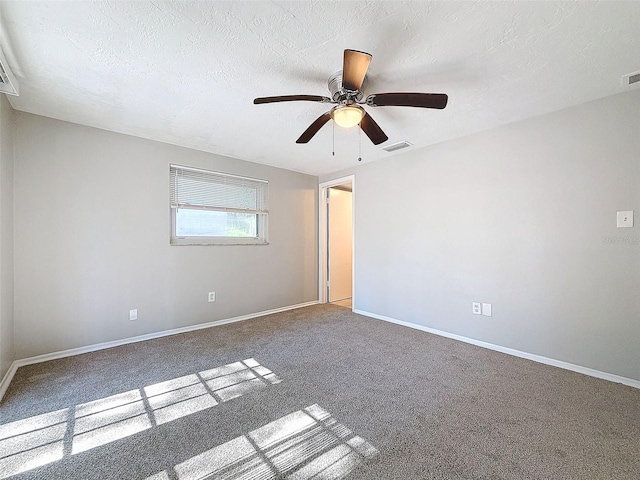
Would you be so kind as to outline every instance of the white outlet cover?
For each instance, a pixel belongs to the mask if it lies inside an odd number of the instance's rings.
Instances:
[[[472,313],[475,315],[481,315],[482,311],[481,306],[481,304],[477,302],[473,302],[472,305]]]
[[[617,227],[620,228],[633,227],[633,217],[634,211],[617,211]]]
[[[488,303],[483,303],[482,306],[482,315],[491,317],[492,315],[492,304]]]
[[[215,292],[209,292],[208,295],[208,302],[215,302],[216,298],[216,296]]]
[[[130,321],[138,320],[137,319],[137,309],[134,309],[130,310]]]

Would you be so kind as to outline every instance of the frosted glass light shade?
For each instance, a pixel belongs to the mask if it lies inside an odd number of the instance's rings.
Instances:
[[[361,107],[355,106],[344,106],[336,108],[332,112],[332,118],[339,126],[347,128],[354,126],[360,123],[364,115],[364,111]]]

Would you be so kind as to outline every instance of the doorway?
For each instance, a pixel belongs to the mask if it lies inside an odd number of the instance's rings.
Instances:
[[[319,299],[321,303],[330,303],[352,309],[354,304],[354,284],[353,280],[354,252],[354,186],[355,180],[353,175],[320,184],[320,210],[319,214],[320,228],[320,262]]]

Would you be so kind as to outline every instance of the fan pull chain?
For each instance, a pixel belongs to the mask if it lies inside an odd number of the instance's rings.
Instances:
[[[335,122],[332,121],[332,156],[335,156]]]
[[[359,130],[359,152],[358,161],[360,162],[362,161],[361,152],[361,147],[362,133],[362,129],[360,124],[358,124]]]

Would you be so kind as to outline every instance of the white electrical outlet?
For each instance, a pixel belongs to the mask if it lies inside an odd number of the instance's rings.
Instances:
[[[129,317],[130,321],[134,321],[137,320],[138,316],[137,309],[131,309],[129,313]]]
[[[208,302],[215,302],[216,298],[216,296],[215,292],[209,292],[208,295]]]
[[[481,315],[482,311],[481,308],[481,304],[478,302],[473,302],[472,305],[472,311],[474,315]]]
[[[634,211],[617,211],[617,227],[620,228],[629,227],[633,227],[633,221]]]
[[[491,317],[492,315],[492,305],[489,303],[482,303],[482,315]]]

